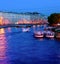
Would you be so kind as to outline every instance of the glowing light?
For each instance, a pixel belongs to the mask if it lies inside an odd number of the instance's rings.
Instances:
[[[8,59],[8,57],[6,55],[7,47],[7,43],[5,35],[5,32],[3,28],[1,29],[0,30],[0,62],[1,60],[0,64],[10,64],[6,62],[9,60]],[[2,33],[3,33],[3,34],[2,35]]]
[[[5,32],[3,28],[1,29],[0,30],[0,34],[6,33]]]
[[[5,42],[6,39],[4,34],[1,33],[5,33],[4,29],[2,29],[4,28],[0,29],[0,38],[1,36],[0,41],[0,60],[2,60],[6,58],[5,55],[6,50],[5,52],[6,49],[6,40]]]
[[[0,25],[3,25],[3,17],[0,17]]]

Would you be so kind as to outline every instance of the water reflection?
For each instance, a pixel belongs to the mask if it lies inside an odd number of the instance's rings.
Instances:
[[[0,31],[0,35],[4,33],[5,33],[4,28],[1,28]]]
[[[43,38],[38,39],[41,41],[43,41]]]
[[[11,27],[8,27],[8,32],[11,32]]]
[[[21,30],[21,28],[16,28],[18,29],[14,28],[9,28],[5,29],[7,28],[3,29],[4,28],[0,29],[0,64],[56,64],[60,63],[60,42],[59,44],[60,41],[53,39],[49,39],[45,38],[47,39],[43,38],[37,39],[32,36],[34,35],[32,35],[34,31],[35,30],[32,30],[36,28],[35,27],[31,28],[31,31],[26,33],[23,33]]]
[[[0,29],[0,64],[9,64],[7,59],[8,59],[6,52],[7,50],[7,42],[4,29],[2,29],[4,28]]]

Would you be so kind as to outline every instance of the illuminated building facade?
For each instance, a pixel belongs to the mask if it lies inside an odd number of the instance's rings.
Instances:
[[[30,13],[32,14],[28,13],[18,13],[6,12],[0,12],[0,25],[9,24],[13,23],[12,24],[25,23],[32,23],[34,20],[34,22],[41,21],[41,17],[42,18],[40,14],[34,14]],[[39,20],[38,21],[38,19],[39,19]]]

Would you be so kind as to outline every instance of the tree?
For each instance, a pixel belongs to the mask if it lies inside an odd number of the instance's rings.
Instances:
[[[55,13],[51,14],[48,18],[48,21],[50,25],[60,23],[60,13]]]

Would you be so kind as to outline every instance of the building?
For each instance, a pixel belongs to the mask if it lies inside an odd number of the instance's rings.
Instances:
[[[40,14],[33,14],[28,12],[24,13],[18,13],[12,12],[14,13],[10,12],[0,12],[0,25],[3,24],[3,25],[6,24],[11,24],[12,22],[12,24],[25,23],[29,23],[31,20],[31,24],[33,22],[37,23],[35,22],[41,22],[41,18],[42,19]],[[1,22],[1,18],[2,16],[3,20]],[[43,22],[44,24],[44,21]]]

